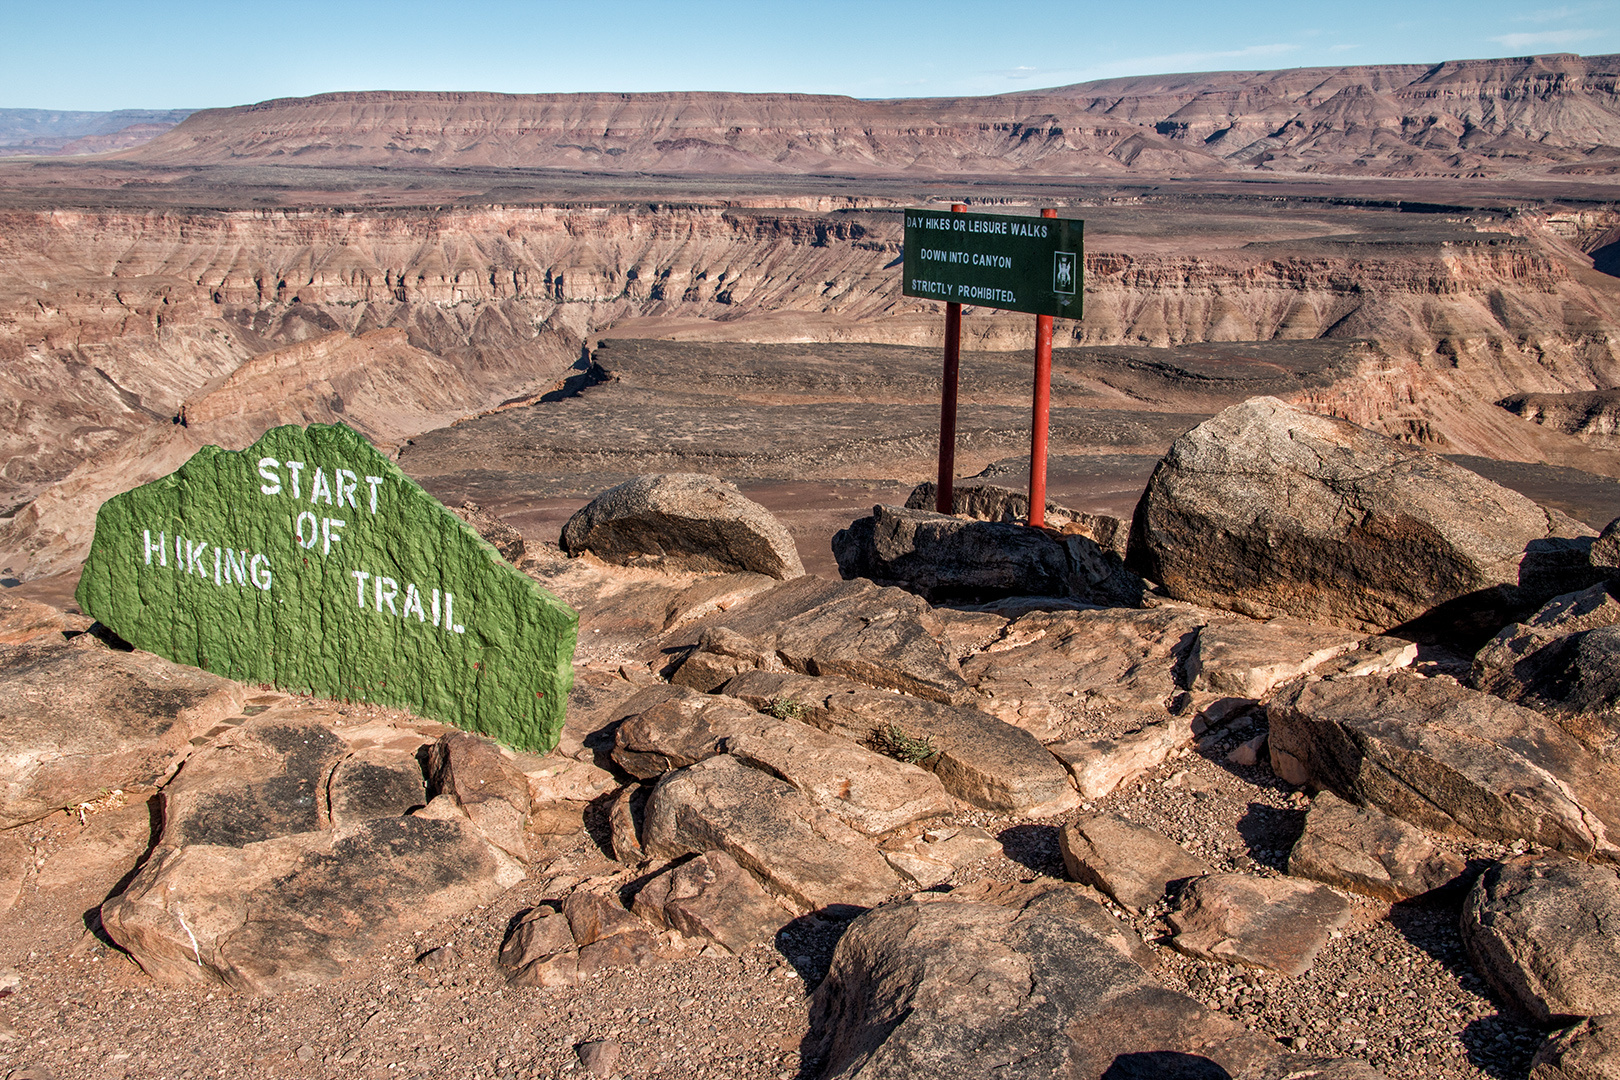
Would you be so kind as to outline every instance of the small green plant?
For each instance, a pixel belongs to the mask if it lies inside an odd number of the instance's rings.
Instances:
[[[763,711],[768,715],[780,719],[803,721],[809,714],[811,710],[807,704],[788,698],[778,698],[769,702]]]
[[[889,724],[873,730],[872,745],[879,752],[910,764],[920,764],[938,753],[929,736],[918,738],[912,737],[896,724]]]

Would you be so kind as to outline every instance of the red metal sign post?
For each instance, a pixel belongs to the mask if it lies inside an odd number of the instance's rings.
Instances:
[[[936,511],[942,514],[952,514],[954,507],[954,456],[960,359],[961,303],[948,302],[946,309],[942,401],[941,411],[938,476],[936,488]],[[950,208],[954,214],[966,211],[965,204],[956,203]]]
[[[1036,315],[1036,331],[1029,494],[1029,526],[1043,528],[1046,492],[1051,370],[1052,360],[1053,316]],[[1042,218],[1056,218],[1056,209],[1042,208]]]

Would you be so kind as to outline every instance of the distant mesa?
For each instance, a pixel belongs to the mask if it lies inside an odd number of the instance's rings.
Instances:
[[[1222,175],[1256,170],[1371,176],[1477,177],[1553,169],[1588,169],[1594,160],[1620,156],[1617,57],[1559,55],[1439,63],[1141,76],[998,96],[874,100],[825,95],[700,93],[510,95],[466,92],[349,92],[203,111],[123,156],[149,164],[241,164],[270,160],[300,164],[529,167],[722,175],[830,172],[852,176],[944,174]]]
[[[127,149],[140,145],[171,129],[191,114],[191,110],[123,110],[104,112],[19,109],[0,109],[0,156],[72,156]]]

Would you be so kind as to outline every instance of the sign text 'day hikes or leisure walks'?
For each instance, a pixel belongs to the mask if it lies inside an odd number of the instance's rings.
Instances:
[[[903,295],[1064,318],[1082,317],[1083,222],[1078,220],[909,209],[905,211],[903,275]]]
[[[573,610],[502,559],[492,547],[350,428],[341,425],[272,428],[244,452],[205,447],[173,474],[104,503],[76,597],[84,611],[139,648],[237,680],[336,698],[399,706],[526,750],[549,751],[561,733],[579,621]]]

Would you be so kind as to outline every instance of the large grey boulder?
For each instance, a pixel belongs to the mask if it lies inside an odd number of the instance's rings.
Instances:
[[[1620,854],[1620,772],[1544,715],[1450,681],[1399,672],[1388,675],[1303,681],[1283,687],[1267,705],[1273,768],[1281,776],[1296,774],[1353,802],[1371,806],[1430,830],[1504,840],[1527,839],[1580,856],[1613,859]]]
[[[1620,604],[1602,583],[1585,590],[1554,598],[1526,620],[1501,629],[1475,656],[1471,678],[1476,687],[1547,714],[1599,752],[1620,741]]]
[[[1440,632],[1487,633],[1560,593],[1589,583],[1591,569],[1585,565],[1592,530],[1435,455],[1408,446],[1339,419],[1308,413],[1266,396],[1235,405],[1178,438],[1153,475],[1134,514],[1129,565],[1176,598],[1262,617],[1287,614],[1362,630],[1392,629],[1432,613],[1431,624]]]
[[[962,601],[985,602],[1012,596],[1060,597],[1105,604],[1138,604],[1145,585],[1123,568],[1120,560],[1083,535],[1058,535],[1012,522],[969,520],[928,510],[880,506],[835,535],[831,547],[844,578],[862,577],[917,593],[933,603]]]
[[[1226,1077],[1241,1080],[1286,1076],[1370,1080],[1380,1074],[1360,1062],[1315,1060],[1290,1054],[1273,1041],[1161,985],[1071,911],[1077,897],[1047,892],[1020,906],[948,900],[887,906],[855,919],[838,943],[828,975],[812,1000],[812,1037],[824,1062],[820,1080],[952,1080],[1133,1077]]]
[[[560,546],[571,555],[589,551],[607,562],[670,569],[721,572],[752,571],[779,579],[799,577],[804,571],[794,543],[784,526],[765,508],[743,496],[734,486],[716,477],[699,474],[660,474],[639,477],[601,493],[568,520],[561,534]]]
[[[1516,858],[1490,866],[1468,893],[1461,914],[1461,933],[1473,966],[1509,1001],[1542,1024],[1566,1023],[1574,1019],[1620,1012],[1620,881],[1613,867],[1592,865],[1554,854]]]
[[[298,710],[287,715],[272,711],[249,721],[196,752],[163,792],[163,831],[149,859],[124,892],[101,906],[105,932],[152,976],[165,983],[218,983],[253,992],[275,992],[323,983],[374,957],[387,943],[490,902],[525,876],[523,865],[504,848],[509,836],[487,837],[463,807],[481,805],[472,794],[447,792],[423,806],[427,788],[417,754],[431,741],[409,730],[372,724],[335,727],[336,716]],[[475,778],[476,764],[449,767],[464,781]],[[504,829],[503,817],[485,815]]]
[[[115,789],[129,789],[163,780],[191,753],[190,742],[240,711],[248,691],[242,685],[147,653],[114,650],[87,633],[66,641],[54,631],[19,645],[0,645],[0,829],[10,828]]]

